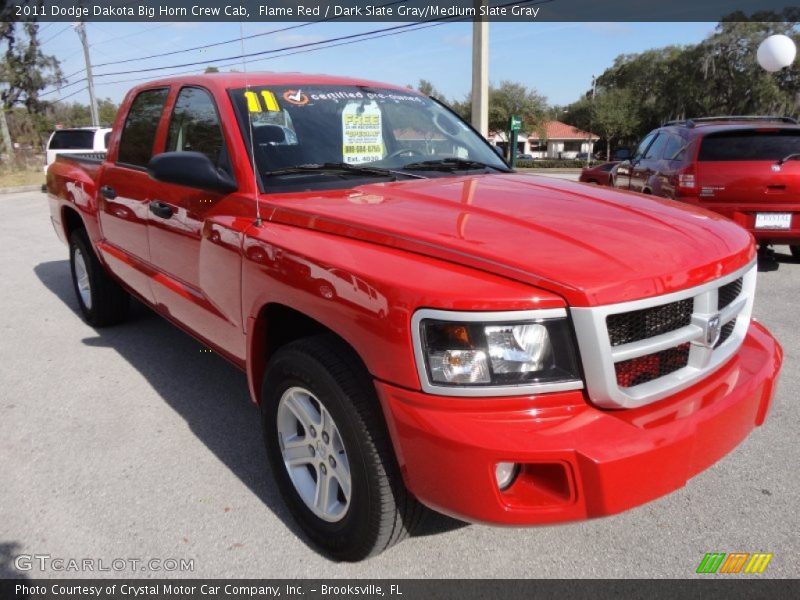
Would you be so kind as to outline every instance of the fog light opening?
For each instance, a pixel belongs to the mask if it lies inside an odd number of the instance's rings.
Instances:
[[[503,491],[509,488],[516,478],[519,471],[519,464],[508,462],[501,462],[496,465],[495,473],[497,484],[500,490]]]

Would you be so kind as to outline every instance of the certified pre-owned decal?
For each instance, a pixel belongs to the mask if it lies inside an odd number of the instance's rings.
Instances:
[[[308,95],[301,90],[288,90],[283,93],[283,99],[287,102],[294,105],[299,106],[303,106],[309,103],[309,99]]]

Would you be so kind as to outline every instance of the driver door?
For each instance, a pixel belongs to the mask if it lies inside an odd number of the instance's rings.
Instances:
[[[154,293],[157,304],[170,316],[236,359],[244,360],[245,352],[241,308],[241,250],[242,220],[236,218],[238,203],[232,195],[177,184],[154,181],[150,217],[148,228],[151,260],[158,273],[154,280]],[[213,96],[205,88],[186,86],[179,91],[170,117],[165,152],[186,151],[201,152],[210,158],[215,165],[233,176],[227,147]]]

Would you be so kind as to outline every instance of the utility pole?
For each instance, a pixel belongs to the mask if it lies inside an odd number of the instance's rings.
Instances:
[[[489,95],[488,60],[489,24],[486,17],[479,17],[473,23],[472,74],[472,105],[471,122],[473,127],[484,137],[488,137],[488,111]],[[487,0],[475,0],[476,13],[480,14],[480,6],[487,6]]]
[[[99,115],[97,102],[94,89],[93,77],[89,49],[89,45],[87,39],[84,22],[77,22],[74,27],[82,43],[85,61],[88,87],[90,99],[90,108],[92,123],[93,127],[99,127]]]

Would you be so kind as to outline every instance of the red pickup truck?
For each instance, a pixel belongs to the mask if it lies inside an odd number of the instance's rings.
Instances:
[[[138,86],[123,100],[105,157],[60,156],[47,173],[54,230],[69,245],[73,283],[84,318],[97,328],[123,321],[131,294],[245,371],[253,401],[260,405],[270,469],[290,509],[311,540],[337,559],[357,560],[384,550],[412,529],[426,506],[464,520],[510,525],[550,523],[614,514],[671,492],[733,449],[767,414],[782,359],[782,349],[766,329],[751,319],[756,280],[756,253],[752,236],[735,223],[703,209],[616,190],[513,173],[483,138],[442,104],[406,88],[353,79],[289,74],[219,74],[165,79]]]

